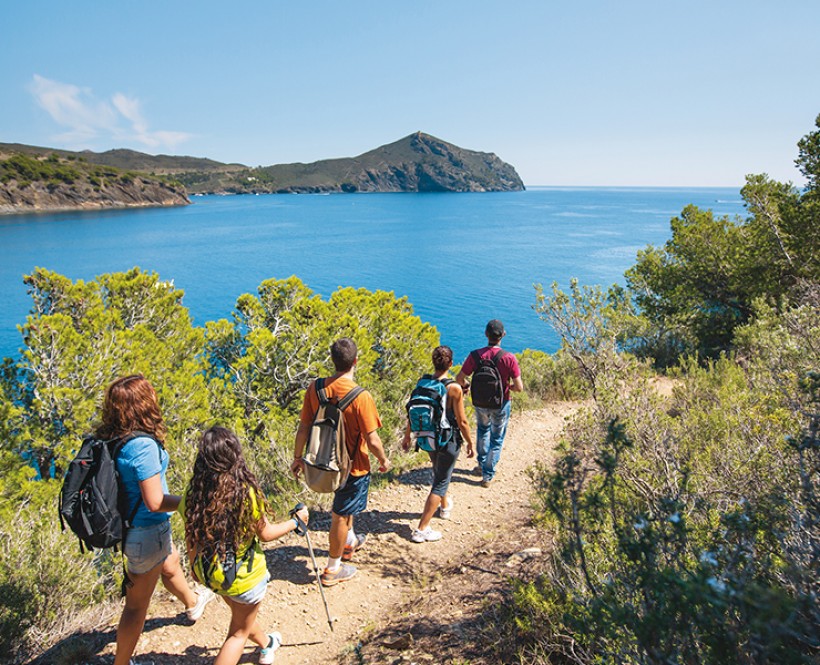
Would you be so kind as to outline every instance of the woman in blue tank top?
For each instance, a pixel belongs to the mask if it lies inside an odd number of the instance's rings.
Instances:
[[[114,665],[138,665],[130,660],[143,628],[150,601],[158,579],[162,579],[163,585],[185,605],[188,618],[194,622],[201,616],[206,605],[214,596],[210,590],[193,591],[186,580],[180,564],[179,555],[171,539],[170,514],[177,510],[181,497],[168,493],[166,478],[169,457],[163,446],[166,432],[154,387],[141,375],[132,375],[117,379],[107,389],[104,400],[101,424],[97,427],[96,436],[105,440],[130,438],[117,457],[117,467],[128,501],[128,515],[134,514],[131,527],[127,533],[123,547],[127,574],[125,604],[117,629],[117,645]]]

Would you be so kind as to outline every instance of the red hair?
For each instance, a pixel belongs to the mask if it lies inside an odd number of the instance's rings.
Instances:
[[[102,422],[97,429],[97,436],[107,439],[121,438],[137,430],[151,435],[161,443],[165,441],[166,431],[155,390],[148,380],[140,373],[116,379],[106,390],[102,412]]]

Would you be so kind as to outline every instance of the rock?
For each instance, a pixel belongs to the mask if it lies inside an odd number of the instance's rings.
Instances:
[[[507,567],[513,567],[531,559],[542,557],[542,549],[535,547],[531,548],[528,548],[515,553],[509,557],[506,563]]]
[[[384,643],[384,646],[391,649],[400,650],[406,650],[411,648],[414,642],[412,634],[406,632],[406,634],[393,641]]]

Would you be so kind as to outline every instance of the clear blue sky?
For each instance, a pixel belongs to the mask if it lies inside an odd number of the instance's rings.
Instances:
[[[820,3],[815,0],[603,1],[418,1],[191,1],[89,2],[85,0],[4,1],[0,19],[0,90],[0,141],[99,151],[123,146],[149,153],[183,154],[257,166],[355,155],[421,130],[466,148],[494,152],[517,168],[526,185],[599,185],[740,186],[746,174],[765,172],[780,180],[803,182],[793,164],[798,139],[812,129],[820,108]]]

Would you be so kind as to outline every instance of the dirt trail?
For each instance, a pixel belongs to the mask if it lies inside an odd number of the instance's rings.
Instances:
[[[368,511],[356,519],[356,531],[369,535],[365,547],[355,554],[356,578],[324,591],[331,613],[336,619],[333,633],[329,629],[304,538],[290,535],[272,545],[265,553],[272,578],[260,612],[261,625],[268,631],[280,631],[284,642],[276,657],[277,665],[338,663],[345,654],[352,655],[360,641],[389,626],[391,622],[412,613],[412,606],[433,591],[449,594],[448,620],[458,619],[467,609],[456,602],[467,585],[484,585],[479,576],[462,574],[474,570],[496,575],[485,566],[493,542],[506,536],[507,545],[526,547],[541,536],[529,526],[531,481],[525,472],[535,458],[550,453],[574,405],[557,403],[537,410],[513,414],[495,481],[489,488],[480,487],[480,476],[474,474],[475,460],[460,456],[449,492],[455,502],[450,521],[434,518],[432,527],[445,534],[441,541],[416,545],[409,540],[411,527],[416,525],[432,480],[429,466],[405,473],[396,484],[371,493]],[[144,633],[138,645],[134,660],[140,663],[199,665],[210,664],[222,643],[230,616],[225,603],[214,601],[195,625],[186,625],[180,606],[161,588],[155,594]],[[311,540],[320,570],[326,562],[329,513],[313,512],[311,522]],[[109,663],[114,644],[110,642],[97,652],[100,663]],[[258,653],[248,646],[241,662],[256,663]],[[355,659],[365,661],[360,653]]]

